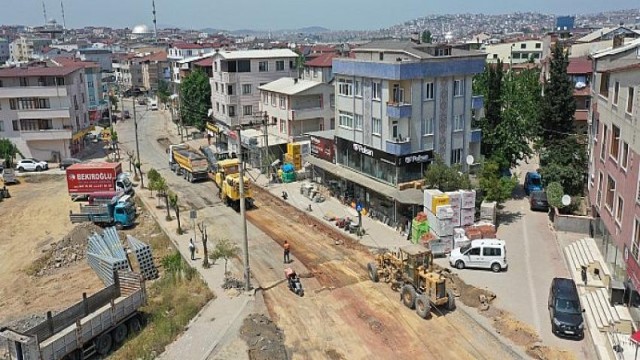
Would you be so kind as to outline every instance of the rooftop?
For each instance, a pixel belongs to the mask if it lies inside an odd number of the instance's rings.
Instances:
[[[417,59],[427,59],[448,57],[471,56],[479,56],[486,57],[486,53],[478,51],[470,51],[459,49],[447,44],[429,44],[415,43],[411,41],[385,40],[378,41],[374,41],[363,45],[353,50],[355,53],[364,52],[394,52],[403,53],[412,56]],[[429,53],[430,49],[437,48],[440,47],[451,47],[451,55],[443,56],[436,56]]]
[[[99,68],[100,66],[99,64],[91,61],[83,61],[79,59],[75,58],[61,57],[56,57],[52,59],[52,61],[61,66],[77,66],[85,68]]]
[[[296,79],[289,77],[284,77],[266,84],[259,87],[260,90],[270,91],[282,94],[291,95],[295,95],[310,89],[317,86],[322,85],[322,83],[313,81],[298,79],[296,82]]]
[[[171,47],[179,49],[203,49],[206,47],[202,45],[195,43],[188,43],[182,42],[180,43],[173,43]]]
[[[160,52],[155,52],[145,56],[139,59],[138,62],[153,61],[166,61],[167,59],[167,53],[164,51],[158,51]]]
[[[47,76],[66,76],[82,68],[82,65],[72,64],[74,65],[53,66],[49,65],[45,66],[39,65],[41,66],[17,67],[0,69],[0,78],[26,77]]]
[[[321,54],[306,62],[305,61],[305,66],[318,67],[331,67],[333,58],[337,56],[338,55],[334,52],[332,53],[325,53]]]
[[[576,75],[581,74],[592,74],[592,60],[587,57],[579,57],[577,58],[571,58],[568,65],[567,70],[567,74],[572,74]]]
[[[194,63],[195,66],[206,67],[212,67],[213,63],[213,58],[210,56],[203,59],[199,60],[195,62]]]
[[[285,58],[290,57],[295,58],[299,55],[293,51],[289,49],[271,49],[269,50],[249,50],[227,51],[226,50],[217,52],[217,54],[228,60],[241,59],[250,59],[273,58]]]
[[[602,51],[600,51],[592,55],[593,60],[594,59],[598,59],[609,55],[612,55],[624,52],[631,49],[637,48],[640,44],[640,39],[636,39],[634,40],[629,42],[624,44],[624,45],[614,48],[609,48]]]

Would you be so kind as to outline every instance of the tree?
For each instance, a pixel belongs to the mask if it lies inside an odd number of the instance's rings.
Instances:
[[[158,171],[153,168],[152,168],[148,171],[147,176],[149,181],[148,188],[151,192],[152,197],[153,195],[153,191],[156,190],[158,180],[162,177],[161,176]]]
[[[557,208],[561,208],[565,205],[562,204],[562,198],[564,195],[564,190],[561,184],[557,182],[553,182],[548,184],[545,190],[547,194],[547,198],[549,205]]]
[[[171,94],[171,93],[168,82],[164,80],[159,80],[158,87],[158,89],[156,93],[159,101],[161,102],[159,103],[165,104],[169,101]]]
[[[297,72],[297,74],[299,78],[302,74],[306,60],[305,56],[297,49],[295,51],[298,55],[295,61],[295,65]]]
[[[588,163],[588,158],[585,146],[579,140],[576,135],[557,140],[547,144],[540,152],[541,166],[540,172],[544,183],[547,184],[554,182],[560,183],[567,195],[574,196],[579,196],[583,194],[584,189],[586,182],[586,171]]]
[[[432,33],[428,30],[424,30],[421,35],[421,42],[424,43],[432,43]]]
[[[181,228],[180,213],[180,211],[178,201],[178,195],[175,193],[170,191],[167,195],[168,201],[169,206],[174,209],[176,216],[178,228],[177,231],[178,235],[181,235],[183,232]]]
[[[426,186],[430,188],[436,188],[444,192],[449,191],[455,191],[461,189],[471,189],[471,184],[468,175],[460,172],[460,165],[458,164],[451,166],[447,166],[439,155],[437,155],[433,162],[428,167],[425,173],[425,178]]]
[[[203,245],[203,255],[204,253],[203,262],[203,266],[204,268],[208,268],[210,267],[209,260],[207,242],[208,244],[208,236],[206,227],[204,223],[200,223],[199,225],[198,223],[198,229],[199,229],[201,233],[201,237]],[[226,274],[226,270],[225,268],[225,272]]]
[[[8,139],[0,139],[0,160],[4,160],[4,165],[8,168],[12,168],[16,154],[22,155],[17,148],[18,147]]]
[[[219,239],[216,244],[212,253],[210,256],[214,262],[218,259],[224,259],[225,263],[224,264],[224,273],[227,274],[227,263],[229,259],[235,256],[240,252],[240,248],[236,245],[227,239]]]
[[[568,53],[564,49],[560,42],[556,42],[556,44],[552,50],[552,55],[550,63],[549,79],[544,81],[544,95],[542,98],[539,109],[540,115],[541,137],[540,141],[542,146],[546,146],[548,142],[552,142],[559,139],[563,139],[574,133],[574,115],[576,108],[575,100],[573,96],[573,92],[574,86],[567,73],[568,62]]]
[[[137,169],[134,165],[135,163],[135,155],[134,151],[130,150],[131,151],[126,151],[129,163],[129,171],[133,171],[134,172],[134,180],[136,180],[136,182],[138,178]]]
[[[114,95],[109,95],[109,101],[111,105],[113,110],[118,111],[118,98]]]
[[[497,128],[502,122],[503,98],[502,92],[503,80],[503,68],[502,63],[499,59],[496,65],[487,64],[483,73],[478,77],[475,85],[477,91],[484,96],[485,110],[485,117],[478,122],[483,135],[481,145],[482,153],[490,156],[494,153],[495,145],[500,142],[496,135]]]
[[[517,178],[514,176],[511,177],[501,176],[501,167],[496,161],[486,161],[483,165],[479,175],[479,185],[484,194],[485,199],[489,201],[496,201],[499,205],[511,197],[512,193],[518,182]]]
[[[167,212],[166,220],[169,221],[172,219],[170,213],[169,199],[168,192],[168,186],[165,179],[161,176],[154,181],[154,188],[158,193],[158,195],[164,197],[165,199],[165,205]]]
[[[208,111],[211,107],[211,88],[207,75],[201,69],[197,69],[185,77],[180,86],[181,98],[180,114],[184,124],[197,127],[202,130],[204,127],[205,120],[208,116]]]

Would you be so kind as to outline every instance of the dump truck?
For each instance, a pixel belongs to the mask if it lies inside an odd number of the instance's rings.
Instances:
[[[39,360],[57,360],[86,359],[97,354],[103,356],[109,353],[111,349],[125,341],[128,335],[141,331],[143,319],[137,310],[146,303],[146,292],[144,280],[139,274],[129,271],[116,271],[114,284],[107,287],[95,294],[88,297],[84,293],[82,300],[53,316],[51,312],[47,312],[47,319],[24,332],[5,327],[0,329],[0,347],[5,347],[10,359]]]
[[[209,165],[207,159],[191,148],[187,145],[183,144],[169,145],[169,163],[170,169],[178,175],[182,175],[183,178],[191,182],[208,178]]]
[[[226,205],[231,207],[238,212],[240,209],[239,175],[240,163],[239,159],[234,158],[232,159],[222,160],[217,162],[214,178],[215,183],[219,190],[219,196]],[[250,180],[245,176],[243,177],[244,185],[244,191],[245,205],[247,209],[251,208],[253,205],[253,201]]]
[[[87,197],[91,194],[97,192],[110,191],[123,192],[127,194],[134,194],[133,186],[127,174],[123,173],[121,163],[93,162],[83,163],[73,164],[66,169],[67,184],[69,193],[74,199]]]
[[[370,279],[375,282],[382,280],[391,284],[391,288],[395,291],[400,291],[403,304],[410,309],[415,309],[417,314],[424,319],[430,315],[431,308],[437,306],[444,306],[447,311],[453,311],[455,307],[455,298],[453,292],[446,287],[446,277],[441,273],[435,271],[433,267],[433,253],[425,247],[419,244],[401,246],[397,252],[384,251],[375,255],[375,261],[368,264],[368,271]]]
[[[74,213],[70,210],[70,219],[71,223],[93,222],[94,223],[101,226],[114,226],[119,230],[124,228],[133,226],[136,216],[136,210],[134,205],[129,201],[121,202],[119,198],[114,197],[110,202],[96,205],[80,205],[80,213]]]
[[[201,146],[200,149],[201,153],[203,153],[207,160],[209,164],[210,172],[216,173],[217,165],[218,161],[229,159],[231,157],[226,147],[219,144],[214,145],[216,146]]]

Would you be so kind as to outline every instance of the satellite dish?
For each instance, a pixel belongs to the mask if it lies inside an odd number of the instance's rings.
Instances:
[[[474,159],[473,155],[468,155],[466,158],[466,164],[469,165],[473,165],[474,161]]]
[[[213,115],[213,111],[210,107],[210,109],[208,109],[208,112],[207,117],[211,117],[212,113]]]
[[[571,198],[570,196],[565,194],[565,195],[562,196],[561,201],[564,206],[567,206],[571,204]]]

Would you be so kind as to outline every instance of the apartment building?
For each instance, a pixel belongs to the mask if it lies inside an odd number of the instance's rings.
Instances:
[[[343,185],[341,191],[362,202],[367,209],[374,209],[394,221],[402,223],[411,218],[422,202],[421,190],[413,189],[401,191],[406,183],[422,179],[429,162],[438,154],[449,164],[460,163],[465,168],[467,155],[479,156],[479,147],[470,144],[480,142],[480,133],[471,129],[472,109],[482,107],[482,101],[472,101],[472,77],[483,71],[486,53],[457,49],[447,44],[421,44],[415,41],[375,41],[352,50],[355,58],[334,58],[332,71],[335,78],[335,165],[316,157],[306,158],[323,177],[340,177]]]
[[[574,116],[574,126],[577,134],[587,135],[588,129],[588,122],[587,124],[589,110],[591,106],[591,96],[592,60],[587,57],[580,57],[578,58],[570,58],[567,68],[567,73],[571,79],[574,85],[574,92],[573,90],[576,106],[576,110]]]
[[[140,64],[142,75],[142,86],[148,91],[152,93],[157,92],[160,81],[165,81],[169,82],[171,79],[171,70],[170,65],[167,59],[167,52],[161,51],[144,56],[136,61]]]
[[[487,63],[494,63],[499,60],[504,63],[509,64],[509,63],[514,64],[524,63],[532,61],[537,63],[545,57],[545,45],[542,40],[534,39],[517,41],[493,44],[487,44],[481,47],[482,50],[486,52]]]
[[[212,52],[213,50],[212,46],[203,44],[179,42],[173,44],[169,47],[167,56],[168,60],[171,64],[171,80],[175,89],[179,86],[181,79],[180,71],[181,67],[180,61],[189,58],[203,55]]]
[[[10,56],[9,45],[8,39],[0,38],[0,65],[4,63],[9,60]]]
[[[135,88],[144,88],[143,84],[142,67],[136,54],[130,53],[126,53],[122,54],[116,54],[112,61],[112,66],[115,76],[116,82],[122,86],[125,90]]]
[[[592,120],[590,131],[590,163],[588,187],[592,213],[595,219],[593,233],[615,280],[623,282],[631,297],[629,301],[631,313],[635,320],[640,320],[638,289],[640,285],[640,145],[636,139],[639,130],[640,110],[640,39],[634,42],[597,53],[592,56],[594,63],[594,80],[592,84],[593,103],[590,116]]]
[[[84,61],[88,61],[93,62],[99,64],[101,70],[105,72],[109,72],[113,71],[112,64],[113,54],[110,49],[100,48],[84,48],[78,50],[79,57]]]
[[[40,63],[33,65],[0,69],[0,137],[10,139],[19,149],[25,157],[34,157],[46,160],[59,160],[73,155],[84,147],[84,136],[90,125],[87,108],[86,80],[84,67],[76,65],[58,66],[47,63]]]
[[[337,52],[332,52],[328,53],[322,53],[305,62],[301,76],[303,80],[306,80],[327,83],[333,80],[332,63],[334,58],[338,57]]]
[[[35,38],[34,37],[20,36],[9,44],[10,60],[12,62],[25,62],[37,58],[39,54],[41,54],[43,49],[52,43],[51,39]]]
[[[58,57],[51,61],[60,66],[78,66],[84,68],[85,81],[84,82],[85,86],[87,109],[89,113],[89,117],[91,124],[100,119],[103,110],[107,109],[106,105],[100,103],[103,98],[103,94],[106,89],[103,89],[102,74],[101,66],[97,63],[89,61],[82,61],[76,58]]]

